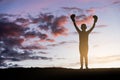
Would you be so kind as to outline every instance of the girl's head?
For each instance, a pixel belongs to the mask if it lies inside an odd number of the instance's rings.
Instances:
[[[86,24],[82,24],[81,27],[82,31],[86,31],[87,27]]]

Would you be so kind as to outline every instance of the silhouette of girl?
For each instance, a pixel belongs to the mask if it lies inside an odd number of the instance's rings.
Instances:
[[[72,20],[76,30],[77,30],[77,31],[79,35],[79,47],[80,57],[81,69],[83,69],[83,57],[85,60],[85,66],[87,70],[88,68],[88,38],[90,33],[94,28],[98,18],[96,15],[93,16],[94,20],[93,26],[87,31],[86,32],[87,27],[86,24],[82,24],[81,26],[81,30],[78,28],[75,22],[75,14],[73,14],[70,16]]]

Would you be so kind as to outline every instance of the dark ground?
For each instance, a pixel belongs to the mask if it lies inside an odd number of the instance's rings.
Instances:
[[[0,78],[2,78],[2,80],[19,80],[17,79],[22,80],[54,80],[52,79],[57,80],[85,80],[83,79],[88,80],[103,80],[107,79],[106,80],[110,79],[115,80],[120,80],[120,68],[104,68],[90,69],[86,70],[74,69],[58,68],[11,68],[7,69],[0,69]]]

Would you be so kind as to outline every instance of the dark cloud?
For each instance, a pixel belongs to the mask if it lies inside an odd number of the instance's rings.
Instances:
[[[31,31],[33,32],[28,32],[24,34],[25,38],[32,38],[39,37],[40,38],[40,42],[41,41],[54,42],[55,40],[54,39],[50,39],[48,34],[46,34],[39,32]]]
[[[0,56],[7,60],[14,60],[12,61],[17,60],[18,62],[19,59],[24,58],[31,54],[31,52],[26,50],[22,51],[24,52],[19,52],[16,50],[14,49],[16,48],[5,47],[7,48],[3,48],[5,49],[1,52]]]
[[[46,46],[38,45],[30,45],[32,46],[26,46],[21,48],[24,49],[30,49],[28,50],[33,49],[43,49],[41,50],[46,49],[48,48]]]
[[[29,22],[29,19],[22,18],[18,18],[14,21],[17,22],[25,23],[23,22]]]
[[[9,19],[4,17],[5,18],[0,18],[0,22],[9,22]]]
[[[20,36],[23,32],[24,31],[22,27],[23,26],[20,26],[14,23],[10,22],[6,23],[7,22],[0,22],[0,37],[5,37],[16,36]]]
[[[4,66],[5,64],[4,63],[5,59],[0,56],[0,66]]]
[[[27,32],[23,35],[27,38],[33,38],[37,36],[36,34],[38,34],[34,31],[30,32]]]
[[[14,17],[19,15],[8,14],[6,13],[0,13],[0,18],[7,17]]]
[[[29,58],[30,53],[31,55],[30,51],[25,51],[25,50],[22,52],[17,52],[19,51],[14,49],[16,48],[12,47],[4,46],[6,47],[0,47],[0,48],[4,48],[0,53],[0,59],[2,59],[1,62],[2,60],[1,64],[5,64],[3,63],[7,60],[14,61],[19,61]],[[3,42],[3,44],[4,44],[4,43]]]
[[[49,26],[46,24],[47,25],[43,24],[45,25],[40,24],[39,27],[42,31],[43,30],[48,31],[49,30]]]
[[[52,58],[51,57],[39,56],[31,56],[30,59],[35,59],[40,60],[38,59],[45,60],[52,60]]]
[[[24,27],[26,27],[31,24],[30,23],[29,19],[25,18],[16,18],[15,22],[14,20],[15,23],[20,25]]]
[[[24,28],[22,26],[18,25],[13,22],[7,22],[1,21],[0,24],[0,41],[2,45],[1,47],[0,45],[0,49],[2,50],[0,53],[0,57],[5,57],[3,58],[7,59],[11,57],[12,59],[12,56],[15,57],[15,55],[19,55],[17,54],[18,52],[13,49],[17,48],[21,48],[22,46],[23,41],[24,43],[24,38],[20,38],[23,36],[24,32]],[[14,58],[13,60],[15,60]]]
[[[5,46],[3,50],[0,52],[0,68],[2,66],[6,67],[11,65],[8,65],[4,62],[7,60],[12,61],[10,62],[17,61],[30,60],[30,59],[35,60],[52,60],[52,58],[51,57],[41,56],[34,56],[34,53],[30,50],[26,49],[28,50],[24,49],[20,49],[23,51],[18,51],[20,50],[13,47],[11,48],[7,46],[6,47],[4,43],[1,44],[4,44],[0,46],[0,49],[4,47],[2,46]],[[40,53],[42,54],[46,54],[46,53],[41,51]]]
[[[15,45],[20,46],[21,46],[22,42],[24,42],[24,39],[23,38],[19,38],[13,37],[15,38],[3,38],[2,40],[4,41],[5,45],[9,46],[13,47],[11,46],[17,46]]]
[[[48,35],[47,34],[39,33],[38,35],[41,40],[44,40],[48,38]]]

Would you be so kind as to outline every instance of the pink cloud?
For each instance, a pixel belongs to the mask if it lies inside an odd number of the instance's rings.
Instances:
[[[88,13],[93,14],[96,12],[95,8],[91,8],[85,11]]]
[[[84,18],[81,20],[76,20],[77,25],[86,24],[91,24],[93,20],[93,16],[91,15],[89,16],[88,16]]]
[[[45,39],[49,42],[55,42],[55,40],[53,39]]]
[[[65,35],[67,35],[68,29],[63,26],[67,23],[67,17],[66,16],[62,16],[57,18],[56,18],[53,26],[52,27],[52,32],[54,36]]]

